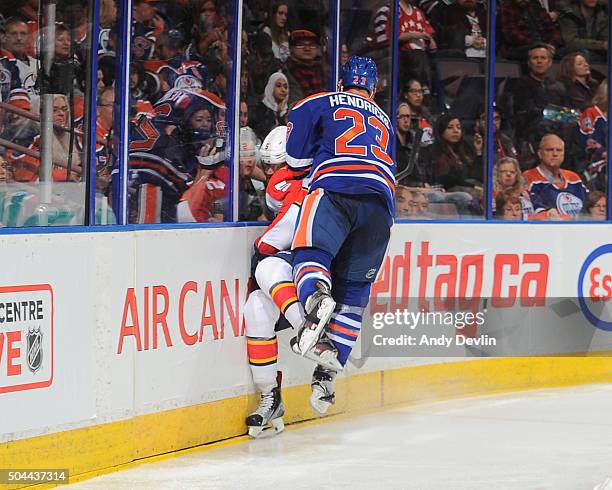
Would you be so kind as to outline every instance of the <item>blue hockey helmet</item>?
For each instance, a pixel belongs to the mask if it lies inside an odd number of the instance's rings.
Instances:
[[[378,82],[378,76],[375,62],[370,57],[355,56],[351,56],[343,66],[342,71],[342,84],[344,88],[354,87],[366,89],[372,95]]]

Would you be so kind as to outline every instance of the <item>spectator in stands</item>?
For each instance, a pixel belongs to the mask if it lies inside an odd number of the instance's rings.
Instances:
[[[340,59],[340,66],[343,66],[348,60],[350,56],[350,54],[348,46],[345,42],[341,44]]]
[[[582,54],[577,52],[566,55],[562,60],[559,69],[558,80],[564,85],[568,104],[569,107],[581,111],[585,110],[591,103],[599,83],[591,77],[590,65]]]
[[[556,129],[555,124],[546,122],[543,117],[543,111],[548,105],[566,106],[566,99],[564,87],[561,83],[553,80],[548,76],[553,60],[553,48],[545,44],[535,44],[528,50],[527,61],[529,73],[517,80],[513,88],[513,125],[515,129],[521,155],[535,155],[535,149],[542,134]]]
[[[529,194],[526,189],[526,183],[521,173],[517,159],[510,157],[503,157],[494,165],[493,188],[493,211],[497,211],[497,196],[502,193],[511,193],[517,196],[520,202],[522,215],[524,219],[529,219],[527,218],[535,212]]]
[[[401,99],[409,105],[411,114],[427,120],[431,124],[434,119],[425,103],[425,91],[421,83],[415,79],[410,79],[404,84]]]
[[[458,0],[453,5],[449,6],[445,14],[444,26],[438,30],[438,37],[440,54],[453,57],[486,58],[487,32],[487,14],[485,6],[475,0]]]
[[[243,100],[242,99],[240,103],[239,114],[239,124],[241,128],[249,126],[249,111],[247,103]]]
[[[256,151],[257,137],[251,128],[241,128],[240,133],[240,172],[239,187],[240,191],[239,202],[239,221],[256,221],[263,215],[263,208],[259,195],[261,191],[265,191],[263,184],[252,177],[256,167]]]
[[[565,145],[563,140],[554,134],[546,134],[541,140],[538,151],[540,162],[537,167],[526,171],[523,174],[527,182],[527,188],[536,213],[530,219],[571,219],[580,213],[588,191],[577,174],[569,170],[560,169],[564,159]]]
[[[77,58],[72,52],[72,42],[71,32],[67,25],[58,23],[56,24],[55,51],[55,56],[51,71],[51,92],[58,93],[69,94],[73,88],[78,86],[74,83],[81,68],[80,63]]]
[[[605,193],[600,191],[593,191],[588,194],[584,204],[584,215],[590,220],[607,220],[607,199]]]
[[[101,0],[100,5],[100,14],[99,21],[100,25],[99,38],[99,49],[98,54],[102,55],[114,50],[109,48],[109,41],[111,28],[116,24],[117,16],[117,9],[115,0]]]
[[[401,84],[413,77],[428,87],[432,87],[432,78],[428,53],[437,51],[437,46],[435,38],[435,30],[428,21],[422,10],[410,4],[408,0],[400,0],[399,25],[399,69],[398,76]],[[389,16],[387,20],[386,33],[387,40],[392,38],[390,34],[393,23]]]
[[[411,190],[411,200],[410,204],[411,210],[411,214],[413,219],[429,219],[429,201],[425,193],[417,190]]]
[[[223,100],[225,100],[227,88],[226,65],[216,61],[209,61],[207,65],[210,79],[210,82],[208,90],[216,95]]]
[[[323,91],[326,85],[326,80],[323,65],[321,61],[320,45],[318,36],[312,31],[305,29],[296,29],[291,33],[290,40],[290,56],[287,62],[287,68],[285,72],[288,80],[289,88],[289,105],[310,95]]]
[[[504,191],[499,193],[498,193],[495,199],[495,210],[494,214],[496,218],[506,220],[523,220],[523,215],[521,209],[521,202],[518,195],[512,191]]]
[[[582,114],[579,120],[580,144],[580,159],[584,164],[581,169],[586,167],[586,172],[589,188],[604,188],[605,184],[605,169],[607,165],[608,103],[608,84],[606,79],[599,86],[592,101],[593,105],[585,110]]]
[[[106,87],[99,93],[96,107],[97,111],[96,124],[96,187],[100,190],[104,190],[110,184],[113,164],[111,156],[112,148],[111,138],[114,118],[114,112],[115,90],[111,87]],[[81,147],[85,146],[83,141],[80,142]]]
[[[80,181],[81,167],[81,156],[77,148],[76,138],[72,138],[73,145],[70,149],[71,135],[69,130],[70,110],[67,97],[61,93],[53,96],[53,122],[52,157],[53,164],[52,177],[54,181]],[[37,181],[39,177],[40,159],[30,155],[22,154],[14,159],[13,164],[15,180],[28,182]],[[41,151],[41,139],[38,135],[30,146],[30,149],[37,152]],[[67,168],[69,163],[73,172],[68,173]]]
[[[183,193],[177,206],[177,222],[219,222],[224,220],[224,213],[225,201],[227,194],[227,182],[228,176],[226,167],[222,166],[212,167],[199,166],[197,173],[192,183],[187,190]]]
[[[287,123],[288,111],[289,90],[287,77],[281,72],[276,72],[271,75],[266,86],[263,99],[256,109],[253,124],[258,136],[262,141],[273,128]]]
[[[283,63],[285,63],[289,56],[289,31],[287,26],[288,14],[288,4],[286,0],[274,0],[271,3],[266,24],[261,31],[272,39],[272,50],[275,57]]]
[[[396,189],[395,196],[395,214],[396,218],[409,218],[412,214],[412,207],[411,203],[412,199],[412,193],[409,188],[402,185],[398,185]]]
[[[241,70],[240,87],[240,99],[246,101],[250,98],[249,83],[249,69],[244,62]]]
[[[253,48],[247,63],[249,75],[249,96],[259,100],[263,97],[266,84],[271,74],[284,68],[279,59],[275,58],[272,49],[272,42],[269,36],[260,32],[255,38],[253,44]]]
[[[133,17],[132,30],[132,60],[144,60],[151,59],[153,55],[155,43],[158,37],[165,29],[165,25],[163,20],[157,13],[150,0],[134,0],[132,12]]]
[[[566,46],[570,50],[581,51],[592,62],[607,62],[607,56],[609,36],[608,28],[609,16],[607,3],[600,3],[596,0],[578,0],[569,5],[567,10],[563,11],[559,19],[562,36]]]
[[[5,123],[0,137],[7,140],[25,147],[29,147],[40,132],[40,128],[39,123],[28,118],[19,115],[7,109],[4,113]],[[32,111],[31,99],[29,93],[22,89],[17,89],[12,91],[8,103],[14,108],[28,111]],[[11,156],[14,153],[9,150]],[[1,151],[5,148],[0,148]]]
[[[430,157],[429,148],[433,142],[433,128],[425,119],[412,115],[410,106],[404,102],[399,104],[397,111],[396,138],[396,160],[397,168],[396,179],[402,184],[412,188],[427,187],[433,183],[433,171]]]
[[[5,23],[4,48],[11,53],[15,57],[20,79],[21,88],[27,90],[31,99],[37,98],[38,90],[36,86],[37,74],[37,60],[28,54],[28,49],[31,43],[31,34],[26,22],[16,17],[9,17]]]
[[[434,183],[442,186],[446,192],[442,200],[446,202],[454,202],[461,214],[471,214],[477,210],[470,208],[470,201],[482,199],[482,161],[477,156],[477,152],[464,139],[461,121],[455,116],[451,114],[442,114],[436,122],[435,131],[435,141],[432,147],[432,159],[434,171]],[[439,196],[432,196],[437,203]]]
[[[195,53],[191,53],[192,57],[197,54],[206,64],[211,59],[220,58],[215,51],[219,48],[221,44],[225,43],[226,27],[224,20],[219,13],[216,1],[212,0],[206,0],[200,5],[199,16],[199,22],[196,30],[195,43]],[[194,51],[192,46],[191,51]]]
[[[552,20],[548,13],[541,5],[538,0],[502,0],[499,6],[497,19],[499,28],[499,52],[502,57],[514,60],[524,60],[532,45],[544,43],[551,45],[552,52],[562,46],[562,39],[558,24]]]
[[[498,110],[494,110],[493,117],[494,139],[493,148],[494,146],[494,161],[507,157],[518,158],[518,153],[514,143],[511,137],[502,131],[502,118],[500,113]],[[482,112],[479,117],[475,130],[484,140],[486,143],[487,126],[486,113]]]
[[[103,55],[98,57],[98,72],[97,76],[98,82],[97,87],[99,91],[106,87],[111,87],[114,85],[116,68],[116,60],[114,56],[107,55]],[[131,70],[130,76],[132,76],[132,72]],[[130,88],[132,89],[132,85]]]

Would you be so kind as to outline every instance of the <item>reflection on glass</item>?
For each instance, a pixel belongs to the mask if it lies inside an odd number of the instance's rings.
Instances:
[[[178,3],[135,0],[133,4],[132,49],[132,60],[130,80],[130,130],[128,198],[129,206],[129,223],[159,223],[223,221],[227,204],[229,172],[225,160],[226,136],[226,113],[228,50],[227,7],[225,3],[208,0],[199,3],[194,16],[189,6]]]
[[[0,177],[0,225],[9,227],[83,224],[85,219],[85,165],[88,148],[87,126],[84,119],[88,59],[91,43],[88,37],[87,11],[90,5],[84,2],[61,0],[39,10],[37,1],[10,5],[6,1],[0,8],[0,14],[5,18],[4,33],[0,35]]]
[[[301,99],[328,89],[330,76],[328,39],[329,9],[329,0],[316,0],[312,2],[292,2],[280,0],[245,0],[243,9],[240,111],[240,140],[239,219],[246,221],[273,219],[277,210],[271,209],[266,201],[266,187],[275,171],[283,167],[277,160],[273,166],[261,161],[259,152],[262,142],[277,128],[286,125],[291,107]]]

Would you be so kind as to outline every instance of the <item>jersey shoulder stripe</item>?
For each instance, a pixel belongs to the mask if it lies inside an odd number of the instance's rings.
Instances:
[[[297,109],[306,103],[312,100],[330,95],[334,93],[335,92],[331,92],[327,91],[325,92],[321,92],[314,94],[311,95],[299,101],[293,106],[293,110]]]

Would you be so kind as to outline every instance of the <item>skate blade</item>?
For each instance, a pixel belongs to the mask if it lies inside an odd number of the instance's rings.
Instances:
[[[298,347],[301,354],[303,357],[316,343],[320,337],[321,333],[329,321],[335,309],[336,303],[332,298],[328,297],[322,300],[317,310],[317,317],[320,319],[316,325],[308,321],[305,324],[298,338]]]
[[[250,426],[248,430],[248,434],[251,438],[256,439],[260,439],[265,438],[272,437],[278,434],[284,430],[284,422],[281,416],[271,421],[269,425],[263,427],[255,426]]]

